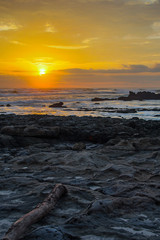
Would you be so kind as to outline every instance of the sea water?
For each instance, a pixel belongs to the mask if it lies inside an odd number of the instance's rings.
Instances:
[[[136,117],[144,119],[149,120],[149,119],[160,120],[160,100],[129,101],[122,101],[116,100],[95,102],[90,100],[96,97],[105,98],[116,99],[121,96],[128,96],[130,90],[136,92],[140,91],[144,91],[146,89],[112,89],[108,88],[104,89],[99,89],[94,89],[0,89],[0,106],[0,114],[15,114],[19,115],[30,114],[46,114],[60,116],[68,116],[72,115],[81,116],[106,117],[117,118],[131,118]],[[138,111],[134,113],[116,113],[120,109],[134,109]],[[64,104],[62,108],[53,108],[49,107],[51,104],[62,101]],[[149,89],[154,92],[159,94],[160,90]],[[5,105],[9,104],[9,106]]]

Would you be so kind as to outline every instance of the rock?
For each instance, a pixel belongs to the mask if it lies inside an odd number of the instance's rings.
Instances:
[[[86,149],[86,147],[85,143],[81,142],[77,143],[75,143],[72,148],[73,150],[78,151],[83,151],[81,150]]]
[[[90,100],[93,101],[107,101],[118,100],[116,99],[102,98],[96,97]]]
[[[150,239],[159,239],[160,231],[159,207],[160,199],[160,121],[146,121],[136,118],[128,120],[115,118],[116,119],[95,117],[74,117],[76,116],[65,117],[28,115],[28,116],[5,115],[0,115],[0,128],[9,135],[0,134],[0,175],[1,179],[0,192],[0,240],[11,225],[11,224],[25,214],[30,211],[45,199],[56,183],[61,183],[66,185],[68,189],[68,193],[46,217],[29,228],[25,236],[25,240],[46,240],[50,239],[67,240],[75,239],[76,238],[67,234],[75,235],[85,240],[92,239],[128,239],[145,240],[150,237],[142,234],[152,234]],[[87,150],[77,151],[73,151],[73,147],[79,150],[82,143],[82,146],[86,144]],[[15,140],[19,145],[15,147],[9,146],[10,141]],[[58,138],[52,138],[52,130],[58,131]],[[114,229],[115,225],[119,229],[124,226],[132,231]],[[28,145],[22,145],[24,141],[29,141]],[[134,229],[139,229],[139,232],[133,233]],[[89,149],[88,145],[96,147]],[[97,143],[93,145],[90,141]],[[1,147],[2,144],[7,147]],[[34,135],[38,137],[30,137]]]
[[[16,146],[17,145],[15,140],[12,136],[4,135],[0,134],[0,146],[3,147],[7,147]]]
[[[6,107],[11,107],[11,105],[9,104],[7,104]]]
[[[28,165],[34,165],[34,164],[38,165],[38,164],[42,165],[47,163],[53,156],[51,153],[45,153],[41,152],[39,153],[31,154],[28,156],[22,156],[14,158],[12,160],[13,163],[17,163],[19,165],[23,164]]]
[[[115,144],[115,148],[120,150],[124,150],[133,151],[135,150],[135,148],[131,141],[127,140],[121,140],[116,146]]]
[[[29,234],[23,239],[26,240],[30,239],[34,240],[52,240],[50,239],[59,240],[69,240],[62,232],[59,228],[56,228],[52,226],[43,226],[45,227],[40,227],[35,230]]]
[[[151,156],[151,158],[153,158],[157,160],[160,160],[160,152],[158,151],[154,152],[153,152]]]
[[[127,198],[123,198],[123,197],[112,199],[107,199],[97,200],[92,203],[91,204],[86,211],[87,214],[90,214],[96,212],[103,212],[107,214],[109,214],[114,213],[118,208],[119,212],[122,208],[124,210],[122,211],[132,212],[134,208],[135,209],[137,210],[146,208],[146,210],[148,206],[154,203],[154,202],[155,201],[150,198],[138,196],[133,196],[135,197]]]
[[[134,146],[136,150],[159,150],[160,142],[160,138],[155,138],[145,137],[147,138],[142,138],[134,140],[133,142],[133,146]]]
[[[57,108],[62,107],[64,103],[62,102],[58,102],[56,103],[51,104],[53,105],[49,105],[50,108]]]
[[[143,100],[160,100],[160,94],[152,93],[154,92],[144,91],[135,93],[131,91],[130,91],[128,96],[127,97],[123,96],[116,99],[102,98],[94,97],[96,98],[91,99],[91,101],[102,101],[117,100],[129,101],[136,100],[142,101]]]
[[[115,112],[119,113],[134,113],[138,112],[134,109],[120,109]]]
[[[9,126],[6,126],[1,129],[1,133],[4,134],[13,136],[22,135],[24,127]]]
[[[46,128],[48,127],[42,128],[41,126],[35,125],[31,125],[29,126],[6,126],[1,129],[1,133],[4,134],[12,136],[16,136],[33,137],[51,138],[57,138],[59,136],[60,132],[60,128],[56,126],[57,127],[52,127]]]
[[[123,97],[123,96],[118,98],[118,100],[128,101],[137,100],[141,101],[144,100],[160,100],[160,94],[152,93],[154,92],[144,91],[135,93],[131,91],[130,91],[128,96],[127,97]]]

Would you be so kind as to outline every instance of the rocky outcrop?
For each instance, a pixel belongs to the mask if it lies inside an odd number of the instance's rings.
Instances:
[[[68,234],[63,233],[62,230],[62,229],[54,227],[51,225],[49,226],[40,227],[35,230],[26,236],[24,239],[25,240],[31,239],[32,240],[47,240],[51,239],[58,240],[80,240],[80,238],[74,237]]]
[[[136,109],[120,109],[115,112],[120,113],[127,113],[125,114],[130,113],[136,113],[137,112]]]
[[[15,139],[11,136],[6,135],[2,134],[0,134],[0,147],[10,147],[17,146],[17,143]]]
[[[116,100],[116,99],[102,98],[94,97],[96,98],[94,98],[90,100],[94,102],[101,101],[105,101]]]
[[[138,101],[147,100],[160,100],[160,94],[155,94],[157,93],[147,91],[143,91],[135,93],[136,92],[129,91],[129,95],[127,96],[122,96],[118,98],[100,98],[96,97],[90,100],[95,102],[104,101],[109,101],[120,100],[125,101],[140,100]]]
[[[12,136],[32,137],[47,138],[57,138],[59,136],[60,132],[60,128],[56,126],[57,127],[52,127],[46,128],[48,127],[42,128],[37,125],[32,125],[30,126],[6,126],[1,129],[1,133],[4,134]]]
[[[160,136],[159,121],[152,121],[154,120],[147,121],[140,119],[136,118],[130,119],[102,118],[100,117],[96,118],[90,117],[65,117],[32,115],[26,116],[15,116],[17,115],[8,116],[0,115],[0,134],[7,136],[12,136],[12,137],[16,143],[24,145],[32,145],[34,142],[38,144],[44,142],[44,138],[47,144],[53,142],[53,140],[66,141],[73,141],[77,143],[81,142],[84,143],[88,142],[97,143],[106,143],[112,140],[119,138],[126,140],[133,137],[140,138],[146,137],[155,138]]]
[[[1,131],[0,140],[0,175],[1,179],[0,190],[0,240],[4,235],[13,223],[22,216],[31,211],[36,205],[44,200],[56,183],[62,183],[67,187],[68,193],[44,219],[31,226],[24,235],[22,239],[28,240],[41,239],[46,240],[54,238],[56,240],[87,239],[104,239],[113,238],[118,240],[123,239],[134,239],[143,240],[150,239],[159,240],[160,232],[160,220],[159,216],[160,194],[160,121],[146,121],[135,118],[128,120],[124,119],[120,119],[84,117],[62,117],[33,115],[27,116],[5,115],[0,115],[0,127]],[[56,137],[52,138],[54,130]],[[25,140],[27,144],[22,144]]]
[[[62,102],[59,102],[55,103],[51,104],[53,105],[49,105],[50,108],[60,108],[65,104]]]
[[[141,101],[144,100],[160,100],[160,94],[152,93],[154,92],[144,91],[135,93],[131,91],[130,91],[128,96],[127,97],[123,97],[123,96],[118,98],[118,100],[128,101],[137,100]]]

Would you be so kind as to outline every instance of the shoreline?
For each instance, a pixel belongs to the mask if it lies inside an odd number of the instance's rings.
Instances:
[[[66,117],[62,117],[46,115],[0,115],[0,174],[1,178],[0,197],[1,214],[0,219],[0,238],[4,235],[13,222],[34,208],[38,203],[42,202],[56,184],[61,183],[67,187],[68,193],[46,217],[37,223],[31,226],[27,233],[21,238],[24,240],[46,240],[54,238],[56,240],[82,240],[95,239],[95,240],[112,238],[117,240],[126,239],[135,239],[144,240],[150,238],[154,240],[159,240],[160,232],[160,196],[160,186],[159,182],[160,176],[160,136],[159,121],[136,119],[128,119],[93,117],[78,117],[74,116]]]
[[[106,89],[102,90],[98,89],[91,89],[75,90],[77,89],[68,90],[62,89],[58,91],[53,90],[39,91],[30,91],[22,89],[19,93],[12,92],[1,92],[0,101],[0,112],[6,114],[16,114],[20,115],[37,114],[64,116],[69,116],[73,115],[80,116],[92,116],[111,117],[115,118],[117,117],[130,119],[134,117],[137,117],[148,120],[160,120],[160,116],[159,114],[160,110],[159,106],[160,100],[156,100],[158,97],[159,91],[154,89],[152,93],[147,91],[139,92],[142,90],[135,91],[135,93],[131,92],[128,93],[129,90],[119,89]],[[98,101],[91,101],[96,98]],[[111,99],[108,101],[103,101],[106,99]],[[125,100],[117,100],[121,98]],[[145,101],[138,101],[143,99]]]
[[[4,135],[8,135],[17,140],[19,138],[23,140],[24,139],[34,138],[35,142],[39,139],[43,138],[49,141],[53,139],[57,141],[83,141],[97,143],[106,143],[111,140],[120,138],[125,139],[147,137],[160,137],[160,131],[159,127],[160,121],[156,120],[147,120],[136,118],[129,119],[125,119],[105,117],[97,117],[85,116],[81,117],[73,116],[63,116],[41,115],[5,115],[1,114],[0,117],[0,133]]]

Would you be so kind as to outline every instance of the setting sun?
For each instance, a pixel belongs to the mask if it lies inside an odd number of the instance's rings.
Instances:
[[[43,75],[46,74],[46,69],[40,69],[39,71],[39,75]]]

